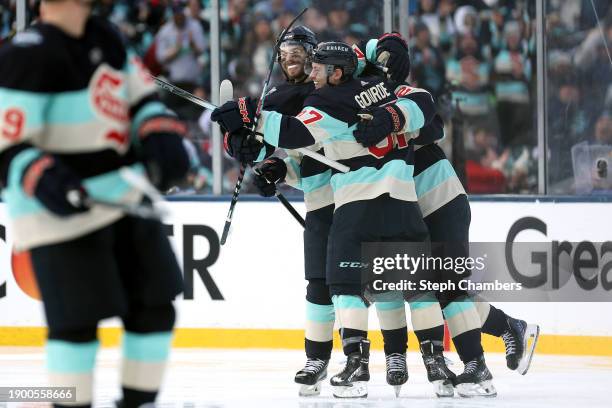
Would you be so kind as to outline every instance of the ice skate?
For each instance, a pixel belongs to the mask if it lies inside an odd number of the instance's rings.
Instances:
[[[435,394],[439,397],[452,397],[454,394],[453,382],[457,376],[447,367],[445,359],[443,355],[443,346],[440,342],[424,341],[420,345],[423,361],[425,365],[429,382],[431,382],[434,387]]]
[[[393,387],[395,392],[396,397],[399,397],[402,385],[406,383],[409,377],[406,362],[406,356],[404,352],[403,354],[397,353],[392,353],[386,356],[386,382]]]
[[[333,376],[330,381],[333,389],[333,395],[337,398],[363,398],[367,397],[367,383],[370,379],[369,368],[369,352],[370,344],[369,340],[365,339],[361,341],[361,351],[353,353],[348,356],[345,368],[339,373]]]
[[[327,360],[308,358],[304,368],[296,373],[294,381],[301,385],[299,392],[299,396],[315,396],[320,395],[322,382],[327,376],[327,369],[329,360]]]
[[[501,336],[504,342],[506,350],[506,355],[507,367],[518,372],[522,375],[526,374],[530,366],[539,335],[539,326],[535,325],[528,325],[525,321],[508,317],[507,320],[507,329]]]
[[[458,394],[462,397],[475,397],[479,396],[490,397],[494,397],[498,394],[492,383],[492,376],[485,363],[484,356],[481,356],[473,360],[472,360],[465,364],[464,372],[455,378],[455,387]]]

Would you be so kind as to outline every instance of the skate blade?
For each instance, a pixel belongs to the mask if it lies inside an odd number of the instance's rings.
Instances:
[[[396,398],[398,398],[400,394],[402,386],[403,385],[397,385],[393,386],[393,387],[395,394]]]
[[[526,329],[525,335],[526,341],[524,347],[525,352],[518,365],[517,370],[521,375],[525,375],[530,367],[533,356],[537,343],[539,337],[540,329],[538,325],[528,325]]]
[[[332,392],[335,398],[366,398],[368,394],[367,393],[367,382],[363,381],[357,381],[348,386],[332,386]]]
[[[300,389],[299,390],[299,396],[301,397],[305,397],[316,396],[320,395],[322,386],[322,381],[320,381],[313,385],[301,385]]]
[[[491,381],[484,381],[480,383],[469,383],[459,384],[456,386],[457,392],[460,396],[465,398],[478,397],[493,397],[497,396],[497,392]]]
[[[434,389],[434,391],[437,397],[445,398],[446,397],[454,397],[454,388],[450,380],[437,380],[432,382]]]

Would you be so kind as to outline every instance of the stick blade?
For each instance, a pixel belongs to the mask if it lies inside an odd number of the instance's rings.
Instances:
[[[221,82],[220,86],[219,99],[219,104],[221,105],[226,102],[234,99],[233,90],[233,85],[231,81],[227,79],[226,79]]]

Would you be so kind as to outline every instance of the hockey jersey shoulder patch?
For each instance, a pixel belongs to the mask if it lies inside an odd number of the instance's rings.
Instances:
[[[408,85],[403,84],[396,87],[396,88],[394,92],[397,97],[404,97],[410,94],[417,93],[430,93],[426,90],[421,88],[412,87]]]

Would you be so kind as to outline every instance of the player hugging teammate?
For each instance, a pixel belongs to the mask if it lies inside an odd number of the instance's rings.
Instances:
[[[257,132],[263,135],[265,148],[250,135],[247,125],[254,120],[255,102],[243,98],[238,102],[229,102],[213,113],[213,118],[227,130],[226,143],[232,156],[245,163],[262,160],[277,146],[289,150],[304,147],[320,150],[328,157],[350,167],[348,174],[336,172],[318,163],[291,153],[286,161],[275,158],[268,158],[260,168],[256,183],[264,195],[274,195],[274,183],[285,181],[304,190],[307,213],[305,248],[307,288],[306,367],[296,375],[296,382],[311,386],[302,390],[311,394],[319,393],[318,383],[325,377],[331,349],[334,313],[340,325],[344,352],[348,357],[345,369],[331,379],[335,397],[362,397],[367,395],[368,368],[367,309],[361,277],[361,242],[406,241],[419,242],[426,239],[428,232],[420,210],[413,176],[414,158],[413,142],[408,135],[418,136],[421,144],[430,144],[443,136],[441,121],[436,115],[430,93],[379,77],[352,78],[358,64],[357,54],[345,43],[331,42],[319,45],[313,54],[311,78],[316,89],[304,99],[299,114],[283,111],[284,104],[265,106]],[[466,363],[466,371],[457,378],[446,368],[442,354],[443,318],[437,297],[410,302],[413,325],[420,343],[429,378],[436,386],[436,395],[453,396],[453,385],[457,385],[461,395],[495,395],[484,361],[480,344],[480,319],[474,307],[463,308],[458,302],[461,293],[450,300],[442,302],[448,319],[454,317],[458,328],[454,333],[457,347],[470,351],[460,352]],[[403,299],[390,292],[390,298],[375,299],[383,333],[387,363],[387,382],[399,388],[407,379],[405,354],[407,338]],[[396,33],[369,42],[365,48],[371,62],[383,56],[390,67],[398,67],[397,60],[409,61],[405,42]],[[298,72],[300,80],[305,80],[305,74],[295,70],[296,60],[289,60],[291,50],[281,48],[281,64],[289,82],[272,89],[268,97],[286,101],[295,80],[290,74]],[[391,72],[391,80],[408,76],[409,63],[399,64],[405,71]],[[373,120],[361,123],[358,114],[366,107]]]
[[[183,181],[191,164],[181,138],[187,129],[157,98],[155,85],[138,59],[126,51],[116,29],[104,20],[90,16],[91,1],[43,0],[41,6],[42,22],[19,34],[0,49],[0,178],[11,223],[15,248],[26,253],[31,263],[42,298],[48,329],[46,348],[50,385],[56,387],[76,387],[76,401],[69,406],[90,407],[93,399],[92,384],[96,354],[98,349],[97,326],[101,319],[119,315],[124,326],[121,378],[123,398],[117,405],[123,408],[135,408],[154,402],[161,383],[171,343],[175,312],[172,301],[182,290],[181,271],[160,220],[126,216],[125,208],[147,204],[143,192],[123,176],[125,168],[143,184],[147,174],[158,188],[165,190]]]

